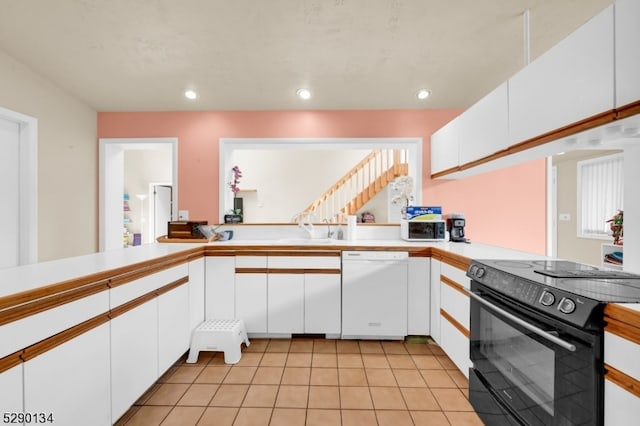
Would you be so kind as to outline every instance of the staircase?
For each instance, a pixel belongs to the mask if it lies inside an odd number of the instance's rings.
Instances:
[[[408,172],[408,150],[395,149],[393,150],[374,150],[370,153],[306,208],[304,211],[314,215],[319,219],[326,218],[333,222],[337,221],[339,215],[350,215],[354,214],[398,176],[406,176]]]

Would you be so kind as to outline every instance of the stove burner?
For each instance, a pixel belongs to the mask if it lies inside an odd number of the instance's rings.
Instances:
[[[542,275],[557,278],[564,278],[611,279],[626,279],[630,278],[635,279],[640,278],[640,276],[622,271],[600,270],[588,270],[574,269],[570,270],[562,269],[537,269],[533,271]]]
[[[541,261],[534,261],[530,263],[540,266],[542,266],[544,270],[563,270],[567,271],[572,270],[578,271],[599,270],[595,266],[581,264],[569,261],[553,261],[551,260],[547,261],[543,260]]]
[[[498,260],[493,263],[497,266],[505,267],[510,268],[529,269],[533,267],[531,262],[520,261],[504,260]]]

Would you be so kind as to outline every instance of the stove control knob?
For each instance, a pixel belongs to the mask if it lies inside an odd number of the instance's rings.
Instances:
[[[486,271],[485,268],[480,267],[477,271],[475,275],[477,276],[475,277],[481,278],[485,275]]]
[[[555,296],[550,292],[546,290],[544,290],[539,300],[540,303],[545,306],[551,306],[554,304],[555,300]]]
[[[475,276],[478,269],[478,266],[474,264],[473,266],[472,264],[469,270],[469,274],[473,276]]]
[[[575,303],[572,299],[564,297],[560,302],[558,306],[558,310],[563,313],[566,314],[570,314],[575,311],[576,307]]]

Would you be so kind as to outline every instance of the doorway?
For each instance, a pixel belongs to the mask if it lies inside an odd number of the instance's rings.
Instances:
[[[172,188],[171,195],[171,218],[177,217],[177,138],[116,138],[112,139],[99,139],[99,243],[100,251],[122,248],[124,229],[129,228],[124,226],[123,197],[129,197],[128,203],[132,211],[130,215],[130,223],[136,223],[136,227],[142,235],[143,242],[152,242],[147,225],[153,221],[149,218],[150,205],[154,198],[148,194],[148,182],[153,181],[158,181],[158,177],[142,182],[142,178],[136,188],[129,189],[125,188],[125,174],[132,171],[127,169],[125,159],[127,152],[138,155],[149,160],[140,169],[146,169],[154,166],[154,156],[164,151],[169,151],[169,164],[170,174],[169,178],[162,178],[163,182],[169,181]],[[125,195],[125,190],[132,192]]]
[[[2,237],[0,241],[0,268],[4,268],[36,262],[37,258],[38,219],[37,204],[37,119],[0,107],[0,191],[3,195],[3,204],[4,208],[0,209],[0,233]]]

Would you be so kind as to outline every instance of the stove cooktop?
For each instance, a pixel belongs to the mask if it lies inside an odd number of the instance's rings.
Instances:
[[[474,262],[492,270],[494,276],[499,276],[503,274],[509,275],[535,283],[540,286],[558,289],[604,303],[616,302],[621,303],[640,303],[640,275],[619,271],[600,269],[593,266],[568,261],[536,260],[529,261],[523,260],[479,260]]]
[[[546,314],[578,327],[601,331],[603,325],[602,312],[604,304],[613,302],[622,303],[640,303],[640,276],[620,271],[604,270],[591,266],[568,261],[534,260],[473,260],[466,274],[475,282],[500,294],[532,308],[537,312]]]

